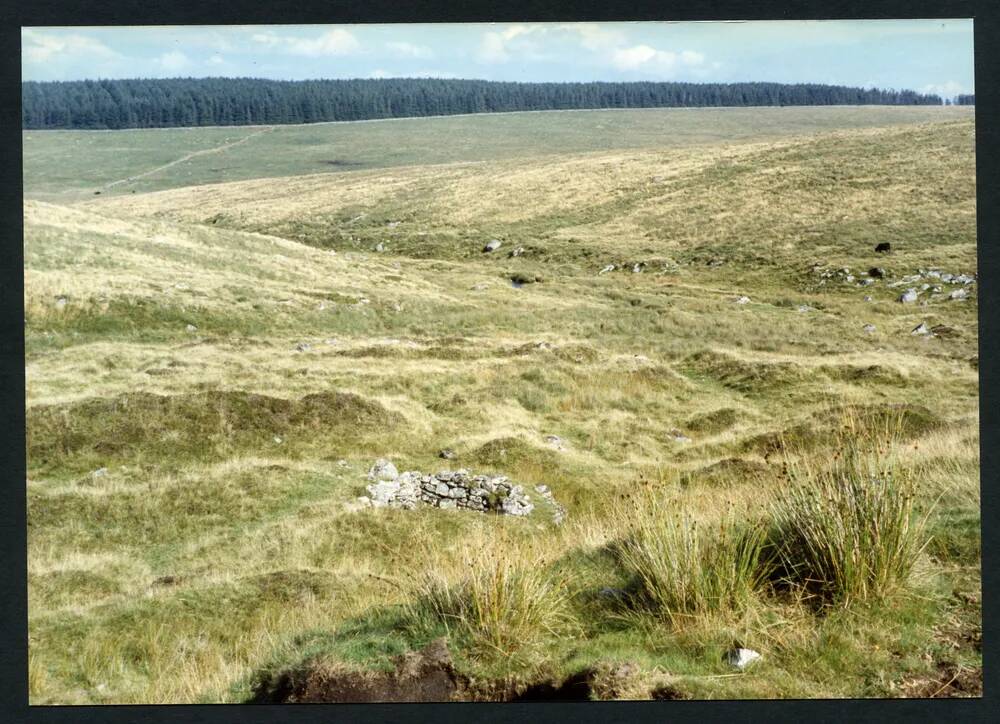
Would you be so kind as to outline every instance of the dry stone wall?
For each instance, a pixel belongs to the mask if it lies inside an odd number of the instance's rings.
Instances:
[[[360,499],[362,503],[376,507],[413,509],[420,505],[429,505],[444,509],[462,509],[485,513],[489,512],[518,516],[529,516],[536,507],[522,486],[514,483],[502,475],[472,475],[467,470],[441,471],[434,473],[411,471],[400,473],[390,461],[380,458],[369,471],[367,491],[369,495]],[[537,486],[536,491],[553,513],[553,518],[557,523],[562,521],[566,511],[555,500],[547,486]]]

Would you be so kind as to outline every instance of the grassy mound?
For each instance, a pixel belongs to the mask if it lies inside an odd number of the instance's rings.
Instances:
[[[138,392],[68,404],[29,407],[27,414],[27,451],[32,469],[45,470],[64,464],[79,469],[113,460],[197,458],[218,459],[242,450],[283,443],[285,436],[308,437],[308,444],[334,444],[373,431],[389,429],[400,419],[377,403],[350,393],[334,392],[313,393],[295,401],[241,391],[208,391],[200,393],[166,396]]]

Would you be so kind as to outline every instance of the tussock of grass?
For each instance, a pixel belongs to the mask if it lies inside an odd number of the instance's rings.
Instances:
[[[545,642],[575,627],[570,610],[570,592],[568,581],[553,573],[542,558],[519,559],[517,552],[499,543],[466,558],[469,574],[457,584],[451,584],[438,573],[428,572],[416,587],[416,603],[410,610],[414,618],[429,616],[459,637],[465,638],[471,651],[487,658],[508,661],[526,654],[537,653]]]
[[[634,577],[636,589],[633,600],[639,611],[653,614],[674,628],[682,628],[698,617],[740,613],[752,604],[768,573],[764,547],[766,527],[758,520],[738,520],[732,513],[717,523],[700,522],[653,497],[643,499],[641,508],[624,514],[634,522],[630,533],[619,546],[619,558],[626,571]]]
[[[911,478],[883,451],[852,445],[843,450],[830,467],[817,469],[801,462],[789,466],[792,485],[780,491],[770,508],[774,523],[771,540],[777,551],[785,581],[799,587],[821,602],[843,606],[889,597],[905,586],[917,560],[927,541],[924,531],[925,519],[917,519],[914,507],[915,487]]]

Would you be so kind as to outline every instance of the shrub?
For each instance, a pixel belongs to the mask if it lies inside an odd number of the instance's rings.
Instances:
[[[774,525],[771,535],[784,579],[822,602],[846,606],[855,601],[866,601],[887,597],[906,583],[917,558],[927,542],[923,532],[926,518],[918,520],[913,509],[914,483],[888,455],[888,446],[852,444],[836,456],[831,466],[818,470],[799,464],[788,467],[792,485],[780,493],[771,506]]]

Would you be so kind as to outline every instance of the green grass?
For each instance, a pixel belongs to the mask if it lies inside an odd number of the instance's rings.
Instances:
[[[740,139],[762,139],[824,131],[927,121],[970,115],[965,108],[834,108],[736,109],[683,109],[526,113],[366,122],[280,126],[224,153],[203,155],[137,181],[106,188],[109,183],[147,172],[191,153],[217,147],[260,131],[260,127],[161,129],[118,131],[23,131],[26,197],[54,201],[86,199],[99,189],[104,194],[141,193],[198,184],[313,173],[340,173],[376,168],[466,162],[487,163],[503,159],[532,158],[541,155],[727,142]]]
[[[608,696],[755,697],[892,696],[941,688],[940,672],[981,667],[977,285],[963,303],[932,296],[926,305],[900,305],[888,283],[922,268],[975,272],[974,129],[964,110],[842,108],[534,114],[283,128],[142,178],[134,189],[175,189],[147,196],[123,184],[95,198],[88,188],[206,147],[195,139],[178,151],[155,146],[175,131],[94,134],[75,156],[56,133],[46,161],[34,132],[25,152],[28,197],[89,200],[69,207],[28,200],[25,207],[30,679],[32,703],[216,702],[249,700],[256,685],[311,666],[389,669],[392,657],[445,634],[460,671],[480,679],[536,683],[635,662],[629,684],[597,687]],[[912,509],[931,540],[908,569],[890,544],[874,562],[893,575],[829,575],[826,590],[851,590],[840,606],[814,606],[800,586],[760,580],[739,521],[768,520],[767,500],[784,499],[793,531],[847,544],[856,533],[872,551],[886,541],[864,527],[878,516],[901,527],[899,498],[849,486],[819,531],[794,512],[837,479],[846,413],[858,439],[877,439],[895,425],[894,476],[912,483]],[[569,513],[560,526],[547,513],[518,521],[436,510],[357,510],[368,465],[387,456],[402,470],[466,469],[504,474],[527,489],[546,484]],[[369,165],[320,176],[196,188],[203,164],[232,162],[232,179],[308,171],[330,151]],[[890,278],[865,288],[818,280],[816,261],[830,267],[886,267]],[[732,676],[721,657],[735,642],[765,656],[748,675]],[[648,493],[668,515],[614,514]],[[927,339],[909,333],[921,320],[956,332]],[[104,176],[104,153],[135,143]],[[887,259],[872,251],[881,239],[896,249]],[[850,557],[842,544],[824,576]],[[504,242],[494,255],[480,251],[490,237]],[[511,277],[540,280],[514,288]]]

